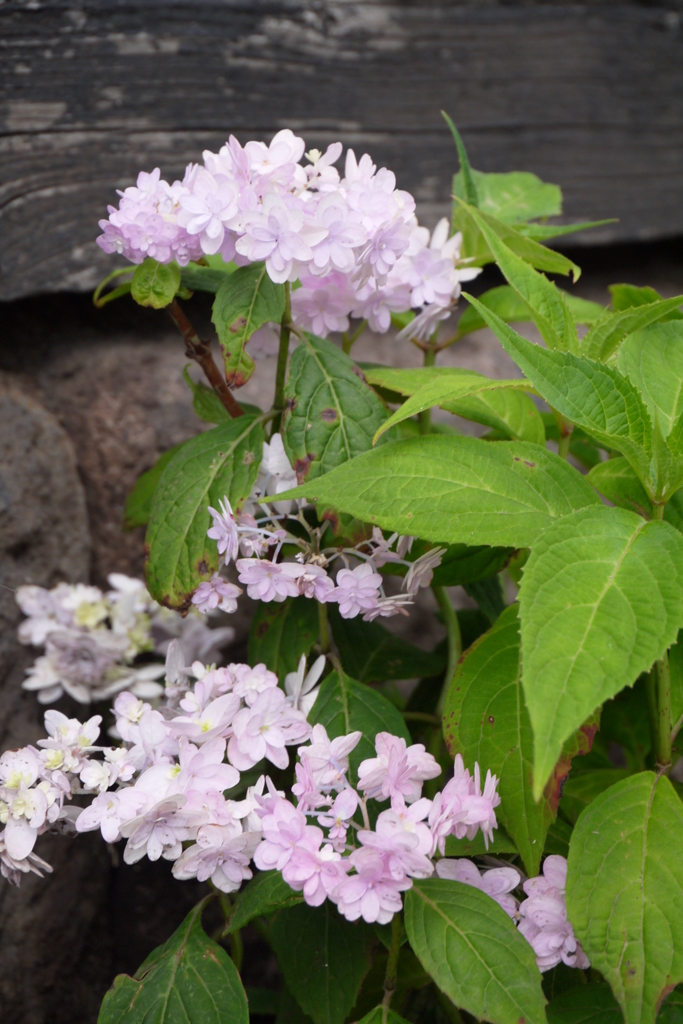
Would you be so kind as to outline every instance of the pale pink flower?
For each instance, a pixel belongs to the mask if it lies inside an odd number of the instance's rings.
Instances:
[[[320,906],[324,901],[337,887],[344,878],[348,869],[348,862],[342,861],[340,853],[334,850],[333,846],[329,844],[314,849],[311,844],[304,843],[296,846],[282,872],[283,879],[296,891],[302,891],[306,903],[311,906]]]
[[[416,851],[424,856],[431,857],[433,841],[431,832],[424,820],[428,815],[433,801],[426,798],[421,798],[411,805],[406,805],[404,798],[401,794],[395,794],[392,800],[391,808],[381,812],[377,819],[376,832],[381,835],[390,835],[403,832],[416,836],[417,840]]]
[[[464,767],[462,757],[459,753],[454,760],[454,777],[448,782],[443,791],[435,796],[429,816],[429,823],[434,839],[434,851],[438,848],[443,855],[445,851],[445,838],[453,833],[459,840],[465,837],[472,840],[480,827],[487,845],[493,837],[492,831],[497,825],[494,809],[501,801],[496,789],[498,779],[488,771],[483,796],[480,787],[480,771],[476,763],[474,779]]]
[[[280,797],[271,797],[268,812],[261,815],[262,841],[258,847],[254,856],[254,862],[257,868],[264,871],[275,869],[281,871],[288,861],[296,845],[308,834],[306,830],[313,826],[308,826],[305,815],[287,800]]]
[[[236,183],[225,177],[216,178],[205,168],[197,167],[192,176],[191,193],[179,196],[180,211],[177,222],[192,236],[199,236],[202,252],[214,255],[220,251],[224,243],[226,229],[237,225],[239,210],[237,201],[239,189]]]
[[[301,595],[314,600],[324,604],[336,587],[324,568],[308,562],[303,566],[304,572],[298,579],[298,588]]]
[[[357,793],[352,788],[340,790],[328,811],[318,814],[318,824],[328,829],[328,838],[336,848],[343,848],[345,841],[349,822],[356,812],[360,801]]]
[[[317,783],[308,759],[304,758],[295,764],[295,773],[296,781],[291,788],[292,793],[297,799],[299,809],[305,813],[329,804],[329,797],[322,794]]]
[[[518,915],[518,901],[508,894],[520,885],[521,878],[519,872],[514,867],[500,867],[480,872],[474,862],[466,858],[442,858],[436,862],[436,873],[441,879],[454,880],[478,888],[494,899],[514,921]]]
[[[295,597],[299,595],[297,579],[305,573],[304,567],[293,562],[276,563],[265,560],[244,558],[238,560],[236,564],[239,574],[239,580],[247,586],[247,594],[253,600],[282,602],[288,597]]]
[[[378,229],[369,239],[358,258],[358,265],[363,269],[364,274],[359,280],[364,281],[371,273],[380,285],[386,281],[387,276],[395,265],[398,259],[408,248],[410,237],[410,228],[400,220],[396,220],[384,227]]]
[[[89,831],[100,828],[104,841],[111,843],[116,842],[120,837],[120,828],[123,823],[136,817],[148,803],[149,799],[148,795],[133,788],[124,788],[114,792],[108,792],[99,794],[88,807],[83,810],[76,821],[76,831],[81,832]]]
[[[349,866],[354,868],[356,873],[342,881],[330,895],[337,904],[339,910],[347,920],[354,921],[362,917],[368,923],[387,924],[396,912],[400,912],[402,905],[400,893],[412,887],[412,881],[407,876],[397,879],[391,873],[388,863],[390,855],[368,847],[361,847],[353,852],[348,859]]]
[[[528,880],[522,885],[528,897],[519,905],[520,918],[519,929],[535,951],[539,970],[544,972],[563,962],[571,967],[584,968],[590,966],[590,962],[574,935],[572,926],[567,917],[564,889],[567,867],[565,858],[553,854],[545,859],[542,875]]]
[[[248,770],[265,757],[282,770],[290,761],[285,746],[299,742],[309,734],[310,729],[304,715],[288,706],[284,692],[277,687],[267,689],[259,694],[251,707],[244,708],[234,717],[233,728],[234,732],[229,741],[228,758],[233,765],[241,771]]]
[[[177,736],[184,736],[199,743],[204,743],[217,737],[225,737],[231,733],[231,725],[240,708],[240,699],[235,693],[227,693],[210,702],[201,712],[188,716],[179,716],[170,720],[168,724],[168,729],[171,734]]]
[[[311,273],[323,275],[330,270],[336,270],[347,275],[354,270],[356,259],[354,250],[365,245],[368,237],[365,228],[360,224],[350,219],[348,205],[340,194],[336,192],[327,195],[317,204],[316,221],[326,229],[326,235],[313,249],[313,257],[310,267]]]
[[[327,595],[327,602],[338,602],[340,614],[343,618],[353,618],[361,612],[368,611],[377,607],[379,594],[382,583],[382,577],[375,572],[371,564],[364,563],[352,570],[342,569],[337,573],[336,588]]]
[[[396,339],[401,341],[406,340],[426,341],[432,336],[441,322],[449,318],[452,313],[452,307],[435,303],[424,307],[414,318],[411,322],[396,335]]]
[[[124,861],[128,864],[135,864],[146,855],[153,862],[161,857],[167,860],[176,860],[182,853],[182,842],[193,838],[196,832],[197,824],[192,815],[182,810],[187,798],[183,795],[177,794],[165,797],[140,815],[121,824],[120,832],[123,837],[128,839],[124,852]]]
[[[327,228],[306,220],[302,211],[292,204],[291,199],[267,193],[261,209],[244,215],[245,234],[236,241],[236,251],[252,261],[265,260],[268,276],[277,283],[283,283],[298,276],[299,264],[311,262],[313,255],[312,247],[327,236]]]
[[[242,593],[242,589],[215,574],[210,581],[200,583],[192,598],[192,603],[201,613],[207,613],[217,608],[227,613],[234,613],[237,609],[237,599]]]
[[[364,613],[363,617],[363,621],[372,621],[379,617],[391,617],[397,614],[407,616],[410,614],[406,611],[406,607],[413,604],[413,597],[409,594],[397,594],[387,597],[379,598],[375,607]]]
[[[224,557],[225,565],[235,559],[239,551],[239,535],[236,523],[228,497],[224,497],[219,503],[220,512],[209,506],[208,510],[213,520],[213,524],[207,532],[207,537],[217,540],[218,553]]]
[[[251,833],[243,833],[236,836],[220,825],[209,824],[201,826],[197,834],[197,843],[184,851],[173,866],[173,876],[184,881],[195,877],[202,882],[210,879],[217,889],[228,893],[239,889],[243,881],[251,878],[252,874],[249,865],[252,856],[260,841],[260,835]]]
[[[260,663],[253,667],[246,665],[234,666],[236,678],[233,691],[237,695],[249,706],[253,705],[259,694],[278,686],[278,678],[276,674],[267,669],[266,664]]]
[[[330,740],[324,726],[316,723],[312,729],[310,746],[300,747],[297,752],[302,761],[308,760],[318,787],[333,788],[346,788],[346,774],[349,768],[348,756],[361,740],[362,732],[356,731]]]
[[[306,673],[306,657],[302,654],[296,672],[286,674],[284,681],[287,702],[292,708],[302,711],[307,718],[317,698],[319,688],[316,686],[325,668],[326,658],[323,654],[318,657]]]
[[[426,752],[423,744],[417,744],[407,747],[406,740],[382,731],[375,736],[376,758],[365,759],[358,768],[359,788],[365,791],[367,797],[380,800],[401,794],[409,804],[420,799],[423,781],[437,777],[442,770],[432,755]]]
[[[410,566],[403,582],[403,588],[408,594],[415,596],[420,588],[429,586],[433,578],[433,570],[441,564],[445,549],[437,547],[427,552],[413,561]]]
[[[25,858],[15,859],[8,851],[5,839],[5,831],[0,833],[0,874],[14,886],[19,886],[22,874],[32,872],[43,878],[43,872],[52,873],[52,867],[31,851]]]

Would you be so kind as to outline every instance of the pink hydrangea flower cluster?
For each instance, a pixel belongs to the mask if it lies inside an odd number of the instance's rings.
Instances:
[[[565,894],[567,862],[563,856],[551,855],[544,860],[542,875],[527,880],[522,886],[527,897],[519,906],[519,929],[534,949],[539,970],[544,973],[562,962],[571,967],[586,968],[590,966],[588,958],[574,935],[573,928],[567,917]]]
[[[120,254],[137,264],[149,256],[165,264],[174,260],[181,266],[210,254],[241,265],[264,260],[270,278],[277,283],[300,280],[302,287],[292,294],[292,317],[297,324],[322,336],[349,328],[349,315],[366,320],[374,331],[387,331],[392,313],[422,308],[413,332],[424,338],[445,318],[460,292],[460,281],[473,279],[480,271],[460,263],[461,235],[450,237],[448,220],[443,219],[432,234],[417,225],[414,197],[396,187],[396,176],[386,168],[377,168],[367,153],[358,161],[353,150],[347,151],[343,178],[334,166],[342,154],[342,143],[332,143],[324,154],[314,149],[305,154],[308,164],[301,165],[306,143],[287,128],[277,133],[269,144],[252,140],[243,147],[233,135],[218,153],[204,151],[202,164],[189,164],[182,180],[170,184],[162,179],[159,168],[139,174],[136,185],[122,190],[118,207],[110,206],[97,242],[105,252]]]

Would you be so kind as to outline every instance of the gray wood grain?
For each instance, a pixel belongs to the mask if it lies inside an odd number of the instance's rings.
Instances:
[[[620,217],[619,225],[595,230],[579,242],[665,237],[683,233],[683,33],[677,12],[633,4],[500,6],[481,4],[355,2],[351,0],[169,0],[45,2],[8,0],[0,8],[0,299],[55,289],[88,289],[115,264],[94,247],[98,219],[140,169],[159,165],[170,180],[207,147],[218,148],[232,130],[243,141],[289,126],[303,134],[308,144],[322,146],[337,138],[396,170],[400,185],[416,194],[421,218],[431,224],[447,207],[454,151],[438,111],[445,107],[460,126],[475,167],[490,171],[527,169],[563,186],[568,219]]]

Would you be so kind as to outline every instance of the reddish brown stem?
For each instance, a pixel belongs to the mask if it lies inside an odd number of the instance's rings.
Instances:
[[[209,342],[201,340],[178,302],[174,299],[166,309],[184,338],[186,347],[186,355],[199,363],[212,387],[219,397],[222,403],[231,417],[236,418],[243,415],[243,410],[233,396],[228,385],[211,355]]]

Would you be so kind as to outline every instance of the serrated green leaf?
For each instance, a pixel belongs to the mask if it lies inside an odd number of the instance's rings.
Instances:
[[[626,1024],[654,1024],[660,1000],[670,988],[683,981],[683,861],[673,853],[683,844],[683,806],[667,778],[645,771],[621,781],[596,798],[581,815],[575,827],[570,846],[566,889],[568,917],[593,966],[604,975],[623,1011]]]
[[[424,678],[436,675],[444,671],[446,662],[443,652],[424,651],[394,635],[376,622],[364,622],[360,616],[352,619],[343,619],[334,605],[328,605],[328,612],[333,635],[343,667],[351,677],[362,683],[382,682],[388,680]]]
[[[505,173],[488,173],[472,170],[472,175],[478,199],[478,203],[472,204],[463,187],[462,173],[457,174],[454,179],[454,194],[504,223],[514,225],[538,218],[561,215],[562,209],[562,194],[559,186],[544,182],[534,174],[529,172],[516,171]]]
[[[355,779],[358,766],[363,760],[376,756],[374,740],[378,732],[389,732],[404,739],[411,744],[410,734],[400,713],[394,705],[372,688],[349,677],[344,671],[341,675],[336,671],[331,673],[323,680],[315,703],[307,719],[313,725],[319,723],[324,725],[331,739],[358,730],[364,735],[349,757],[351,779]]]
[[[294,994],[302,1009],[317,1024],[342,1024],[355,1002],[361,984],[371,965],[370,948],[374,938],[374,932],[361,921],[352,923],[347,921],[330,901],[326,900],[321,907],[311,907],[305,904],[284,910],[276,916],[270,930],[270,940],[278,958],[278,965],[290,990]]]
[[[672,644],[683,621],[683,537],[665,522],[647,522],[626,510],[601,506],[576,512],[549,527],[537,542],[526,565],[519,594],[522,637],[523,686],[535,739],[534,794],[538,799],[559,756],[563,744],[600,704],[634,682]]]
[[[226,935],[244,927],[256,917],[267,915],[303,902],[303,894],[292,889],[284,880],[278,870],[257,873],[238,894],[225,929]]]
[[[415,882],[405,896],[405,924],[411,946],[425,969],[455,1005],[492,1024],[545,1024],[545,1001],[533,951],[500,906],[483,892],[460,882],[431,878]]]
[[[438,403],[444,410],[501,431],[506,437],[542,444],[546,443],[542,417],[532,400],[522,390],[532,390],[521,381],[493,381],[475,372],[450,367],[438,368],[398,369],[374,366],[365,370],[366,378],[370,384],[379,389],[390,400],[398,400],[399,395],[417,396],[417,392],[423,392],[429,402],[423,408]],[[452,381],[453,390],[445,401],[431,402],[427,388],[449,390]],[[406,414],[404,405],[397,415],[402,421],[419,410],[415,408]],[[452,398],[458,390],[462,390],[463,397]]]
[[[675,321],[670,323],[653,324],[630,334],[620,346],[617,361],[618,370],[637,387],[653,420],[657,409],[665,439],[669,434],[675,422],[683,412],[683,322]]]
[[[509,548],[482,546],[472,547],[458,543],[446,549],[440,565],[434,570],[433,583],[438,586],[460,586],[487,579],[497,574],[505,568],[513,554],[513,549]]]
[[[645,405],[637,389],[616,370],[599,362],[567,352],[551,351],[529,342],[493,314],[477,304],[477,300],[471,299],[494,331],[504,347],[544,399],[571,422],[579,425],[606,447],[620,451],[626,456],[643,483],[655,489],[655,481],[650,480],[653,426]]]
[[[301,654],[308,656],[319,635],[318,606],[316,601],[304,597],[288,598],[283,602],[259,603],[250,626],[248,648],[249,664],[265,663],[268,669],[276,673],[282,681],[285,675],[296,670]]]
[[[196,415],[205,422],[216,424],[221,424],[231,419],[230,415],[215,391],[200,381],[196,381],[190,376],[187,365],[183,370],[183,378],[193,394],[193,408]]]
[[[576,823],[582,811],[600,794],[632,774],[628,769],[620,768],[607,768],[582,771],[576,774],[572,774],[565,784],[560,803],[560,809],[562,813],[572,824]]]
[[[158,309],[164,308],[172,302],[180,285],[180,269],[176,263],[161,264],[149,257],[136,267],[131,284],[131,295],[138,304]]]
[[[154,950],[132,978],[126,975],[118,975],[113,986],[105,996],[98,1017],[98,1024],[185,1024],[189,1021],[200,1021],[204,1024],[248,1024],[249,1018],[247,999],[236,968],[226,952],[206,935],[201,926],[201,915],[206,899],[194,908],[166,943]]]
[[[588,472],[588,479],[599,492],[616,505],[648,518],[652,516],[652,504],[643,487],[626,458],[622,456],[599,463]]]
[[[181,444],[169,449],[162,454],[151,469],[140,475],[126,500],[123,517],[123,530],[130,530],[146,525],[148,521],[153,497],[166,465],[182,446]]]
[[[548,830],[556,815],[559,795],[574,754],[583,752],[577,743],[565,752],[542,799],[536,804],[532,792],[533,736],[521,686],[520,643],[517,607],[513,604],[502,613],[491,630],[478,640],[461,659],[447,694],[443,718],[444,735],[451,756],[461,753],[468,767],[477,761],[483,770],[489,770],[498,777],[501,800],[497,815],[520,854],[528,876],[537,876]],[[592,735],[582,749],[588,749]]]
[[[241,387],[250,379],[256,367],[245,347],[253,333],[268,322],[279,322],[283,316],[285,304],[284,285],[274,283],[270,278],[263,263],[254,263],[236,270],[225,278],[217,292],[212,311],[212,321],[215,325],[224,360],[226,382],[235,387]]]
[[[599,983],[591,983],[587,985],[580,985],[567,990],[552,1000],[546,1009],[548,1024],[622,1024],[623,1020],[622,1013],[608,985]]]
[[[209,578],[218,567],[217,542],[206,537],[211,521],[208,506],[217,508],[220,500],[227,497],[236,513],[250,492],[262,457],[263,433],[261,420],[245,415],[212,429],[185,443],[166,466],[154,494],[146,538],[148,557],[145,569],[148,588],[155,600],[172,608],[184,609],[189,606],[193,592],[201,581]]]
[[[683,304],[683,296],[679,295],[671,299],[659,301],[613,313],[607,310],[600,319],[594,323],[582,340],[580,346],[581,353],[590,358],[606,362],[617,350],[626,337],[634,332],[660,320]]]
[[[520,442],[500,442],[493,444],[473,438],[430,435],[401,441],[365,453],[328,474],[282,495],[328,504],[382,528],[446,544],[488,545],[529,547],[552,521],[582,507],[601,503],[593,489],[566,461],[541,447]]]
[[[515,254],[498,236],[475,209],[468,212],[474,220],[486,241],[501,271],[520,298],[528,305],[531,316],[549,349],[559,349],[563,351],[578,352],[579,343],[575,323],[562,294],[552,282],[532,268],[529,263]]]
[[[528,304],[510,285],[503,285],[488,290],[478,297],[479,301],[506,322],[534,322]],[[605,311],[603,306],[562,291],[559,291],[576,324],[590,324],[596,321]],[[486,327],[486,323],[474,307],[468,306],[458,321],[457,334],[459,339],[468,334]]]

